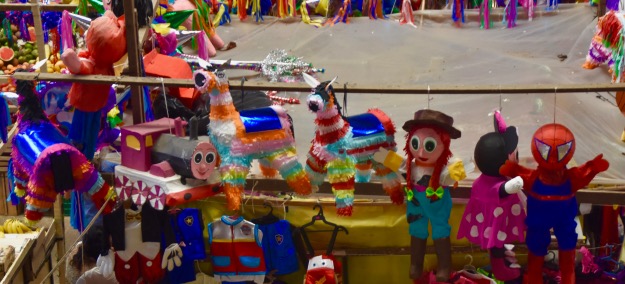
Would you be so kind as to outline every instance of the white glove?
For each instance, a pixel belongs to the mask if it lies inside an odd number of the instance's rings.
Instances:
[[[114,269],[114,258],[113,256],[114,252],[110,251],[109,252],[106,256],[104,256],[100,255],[97,260],[96,265],[99,269],[101,274],[105,277],[108,278],[112,276]]]
[[[167,247],[164,252],[161,265],[163,269],[167,268],[168,271],[171,271],[175,268],[173,267],[177,267],[181,266],[181,258],[183,255],[182,251],[178,243],[174,244],[172,244]]]
[[[581,203],[579,206],[579,210],[581,215],[586,215],[590,213],[592,209],[592,204],[588,203]]]
[[[379,163],[383,164],[389,152],[387,149],[380,147],[378,151],[374,153],[373,158],[373,160],[377,161]]]
[[[515,194],[523,189],[523,180],[522,178],[518,176],[506,182],[504,186],[505,191],[509,194]]]

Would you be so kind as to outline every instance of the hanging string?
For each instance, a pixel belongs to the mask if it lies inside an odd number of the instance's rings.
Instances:
[[[344,85],[344,89],[343,106],[343,111],[342,109],[343,114],[341,114],[345,117],[347,117],[348,116],[347,111],[347,81]]]
[[[428,91],[427,96],[427,109],[430,109],[430,99],[431,101],[430,94],[430,85],[428,85],[427,90]]]
[[[168,119],[168,123],[170,135],[172,135],[172,130],[170,117],[167,100],[166,92],[163,78],[161,76],[160,78],[162,89],[163,97],[165,104],[166,110],[166,114]]]
[[[286,220],[286,213],[287,215],[286,207],[285,205],[287,201],[289,201],[293,199],[293,193],[291,193],[287,196],[289,197],[285,197],[284,200],[281,205],[283,208],[283,220]]]
[[[557,100],[557,87],[558,89],[557,85],[554,89],[554,100],[553,117],[553,122],[555,125],[556,121],[556,116]]]
[[[499,111],[502,112],[502,98],[501,85],[499,85]]]
[[[258,185],[259,181],[255,181],[254,185],[252,187],[250,195],[246,200],[244,203],[244,205],[248,205],[246,204],[253,198],[254,194],[255,187]],[[255,205],[253,201],[252,203],[252,209],[254,215],[255,213]],[[243,213],[244,211],[244,207],[241,207],[242,211]]]
[[[48,280],[52,275],[63,263],[69,256],[69,255],[73,250],[76,246],[79,240],[82,240],[84,236],[90,229],[95,223],[98,218],[106,207],[108,203],[115,194],[109,194],[107,198],[102,206],[92,219],[85,229],[78,237],[62,257],[61,257],[56,264],[50,271],[43,279],[39,284],[42,284]]]

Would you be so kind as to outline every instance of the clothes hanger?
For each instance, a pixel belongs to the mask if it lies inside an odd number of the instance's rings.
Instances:
[[[559,265],[556,261],[556,255],[554,251],[549,251],[547,255],[551,255],[552,256],[550,260],[549,260],[544,263],[544,267],[545,267],[553,271],[559,271]]]
[[[316,221],[321,221],[325,224],[334,228],[331,230],[319,230],[313,232],[326,232],[331,231],[332,235],[326,251],[326,255],[331,255],[332,253],[338,232],[342,231],[348,234],[348,230],[344,227],[333,223],[326,220],[323,212],[323,208],[320,204],[316,204],[313,208],[313,210],[319,208],[317,215],[313,216],[311,221],[297,229],[301,232],[302,237],[307,248],[309,254],[309,258],[315,256],[314,250],[307,235],[306,228],[316,223]]]
[[[602,266],[604,266],[604,273],[609,276],[612,277],[616,278],[618,273],[619,272],[623,270],[625,268],[621,262],[615,260],[614,257],[614,246],[612,245],[607,245],[606,247],[609,251],[608,255],[601,258],[600,259]],[[605,264],[614,265],[611,267],[605,267]]]
[[[474,273],[475,274],[477,270],[475,266],[473,266],[473,256],[469,254],[465,255],[465,260],[468,259],[469,259],[469,263],[464,266],[463,270],[470,273]]]
[[[252,222],[256,224],[263,225],[272,224],[277,222],[281,220],[278,217],[273,214],[273,207],[270,203],[266,202],[262,206],[270,209],[270,210],[268,214],[259,218],[252,220]]]

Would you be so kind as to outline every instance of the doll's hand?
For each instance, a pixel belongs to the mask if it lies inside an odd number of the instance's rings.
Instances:
[[[449,177],[455,181],[456,182],[458,182],[466,178],[466,174],[464,164],[461,159],[448,166]]]
[[[580,215],[586,215],[590,213],[592,209],[592,204],[588,203],[582,203],[579,205],[579,209]]]
[[[114,252],[110,251],[109,252],[106,256],[100,255],[97,260],[96,265],[99,269],[101,274],[105,277],[108,278],[113,275],[114,262],[113,253]]]
[[[168,271],[172,271],[174,268],[174,264],[177,268],[181,265],[181,258],[183,254],[179,245],[180,244],[170,244],[165,250],[163,256],[161,265],[163,269],[167,268]]]
[[[507,161],[500,167],[499,172],[502,175],[507,177],[516,176],[515,172],[516,172],[518,164],[509,160],[505,160]]]
[[[600,154],[592,160],[588,162],[593,170],[594,171],[598,173],[601,172],[606,171],[609,167],[609,163],[607,160],[603,159],[603,154]]]
[[[507,194],[515,194],[523,189],[523,180],[522,178],[517,176],[517,177],[514,178],[506,182],[504,188]]]
[[[63,62],[67,67],[70,72],[75,73],[79,73],[81,68],[81,64],[80,59],[76,53],[73,49],[65,49],[62,55],[61,54],[61,59]]]

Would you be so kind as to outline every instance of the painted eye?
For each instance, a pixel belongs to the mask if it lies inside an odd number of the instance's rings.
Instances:
[[[195,154],[193,158],[195,163],[198,164],[200,164],[201,161],[202,163],[203,157],[202,153],[199,153],[199,152]]]
[[[207,86],[206,87],[208,80],[208,76],[201,71],[197,71],[194,75],[194,81],[196,88],[200,89],[201,88],[206,88]]]
[[[325,261],[321,263],[322,266],[326,266],[326,262]]]
[[[209,163],[209,164],[214,162],[215,160],[215,154],[212,152],[208,152],[210,153],[207,153],[205,158],[207,163]]]
[[[436,148],[437,147],[437,143],[435,139],[431,137],[429,137],[425,139],[424,143],[424,147],[427,152],[433,152]]]
[[[314,262],[312,266],[315,267],[318,265],[315,263]]]
[[[573,143],[573,141],[570,141],[570,142],[557,146],[558,154],[558,161],[562,161],[567,155],[570,151],[572,147]]]
[[[548,145],[541,141],[537,139],[535,139],[535,145],[539,152],[542,158],[546,161],[548,160],[550,149],[551,151],[551,146]]]
[[[416,151],[417,149],[418,151],[419,147],[420,142],[418,137],[417,136],[413,136],[411,139],[411,148]]]

